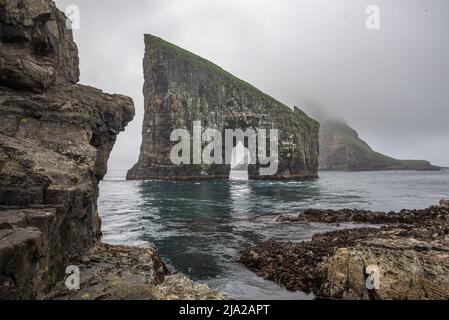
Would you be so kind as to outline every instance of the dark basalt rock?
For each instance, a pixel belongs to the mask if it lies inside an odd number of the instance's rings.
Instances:
[[[233,76],[214,64],[193,54],[151,35],[145,35],[146,50],[144,62],[145,82],[144,86],[145,106],[145,115],[143,127],[143,139],[139,161],[128,173],[128,179],[198,180],[225,179],[229,177],[230,165],[173,165],[170,160],[171,147],[177,143],[170,142],[170,134],[175,129],[185,129],[192,133],[192,125],[194,121],[201,121],[204,128],[211,128],[220,130],[258,128],[279,130],[279,168],[277,174],[270,176],[260,176],[259,171],[260,165],[249,165],[249,179],[301,179],[317,177],[318,161],[318,138],[319,124],[297,108],[293,110],[272,98],[245,82]]]
[[[315,294],[318,298],[339,299],[398,299],[402,300],[449,299],[449,211],[444,202],[439,206],[435,206],[422,210],[405,210],[395,213],[386,213],[352,210],[307,210],[296,217],[286,216],[278,221],[285,223],[309,222],[332,223],[357,222],[383,224],[381,228],[360,228],[336,231],[314,236],[311,241],[296,243],[268,241],[243,251],[239,261],[260,276],[283,285],[290,290],[299,290]],[[367,267],[377,267],[380,287],[374,289],[367,287]]]
[[[111,300],[152,299],[152,291],[153,287],[164,282],[165,278],[169,273],[165,265],[155,250],[151,248],[143,248],[119,246],[115,246],[104,244],[99,244],[91,249],[88,255],[82,257],[75,263],[80,269],[82,277],[80,285],[80,290],[68,290],[63,283],[60,283],[44,298],[50,300]]]
[[[368,238],[377,233],[377,229],[363,228],[364,229],[347,230],[332,232],[322,235],[318,235],[314,236],[312,241],[303,243],[281,242],[270,241],[264,242],[253,248],[244,251],[238,260],[247,267],[266,279],[281,284],[291,291],[300,291],[310,294],[310,293],[319,294],[322,284],[325,280],[326,274],[323,262],[338,248],[355,245],[357,239]]]
[[[73,84],[79,81],[78,53],[77,48],[73,40],[72,32],[66,26],[66,16],[58,10],[53,2],[48,0],[39,1],[35,0],[7,0],[0,7],[0,85],[22,90],[29,90],[40,92],[55,84]]]
[[[439,213],[439,210],[431,210],[427,211],[419,210],[407,210],[405,209],[399,212],[376,212],[365,210],[349,209],[331,210],[307,209],[297,215],[282,215],[276,219],[280,222],[316,223],[345,223],[350,222],[354,223],[377,224],[410,224],[410,225],[423,223],[425,221],[436,219]]]
[[[204,284],[195,283],[182,274],[170,275],[164,263],[156,251],[151,248],[143,248],[100,244],[91,249],[90,254],[82,258],[76,263],[80,268],[81,277],[80,290],[75,291],[69,290],[60,282],[45,298],[49,300],[220,300],[227,299],[226,295],[214,291]]]
[[[101,90],[77,84],[79,71],[77,51],[71,31],[67,29],[65,17],[50,0],[9,0],[0,4],[0,299],[40,299],[59,280],[63,278],[65,269],[69,262],[88,252],[100,237],[100,220],[97,210],[98,184],[106,172],[108,158],[118,134],[134,116],[133,100],[125,96],[104,94]]]

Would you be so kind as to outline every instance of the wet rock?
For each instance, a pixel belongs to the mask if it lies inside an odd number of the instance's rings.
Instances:
[[[154,299],[152,292],[153,288],[158,284],[163,283],[168,271],[165,265],[155,250],[151,248],[143,248],[119,246],[115,246],[99,243],[87,255],[72,263],[80,269],[81,282],[79,290],[70,290],[66,288],[64,281],[60,282],[45,298],[51,300],[146,300]]]
[[[151,179],[172,180],[196,180],[229,179],[230,165],[219,164],[209,165],[173,165],[170,159],[170,151],[176,143],[169,140],[174,129],[185,129],[192,133],[193,121],[201,121],[205,129],[212,128],[221,131],[224,143],[224,129],[279,129],[279,166],[277,174],[270,176],[259,175],[260,164],[250,165],[248,170],[250,179],[304,179],[317,177],[318,159],[318,138],[319,124],[297,108],[293,110],[210,62],[154,36],[146,35],[145,40],[146,49],[144,63],[145,82],[144,86],[145,106],[145,114],[143,128],[143,139],[139,161],[128,173],[127,178],[137,180]]]
[[[317,294],[326,274],[323,271],[324,263],[329,257],[335,248],[341,248],[354,245],[359,238],[368,238],[379,232],[378,229],[373,229],[368,228],[364,229],[346,230],[333,232],[321,235],[316,235],[311,242],[300,243],[267,241],[260,244],[243,252],[239,258],[240,262],[260,276],[283,285],[288,289],[292,291],[300,291]]]
[[[434,206],[423,210],[406,210],[396,213],[381,213],[353,210],[307,210],[296,218],[288,217],[281,222],[311,221],[325,223],[346,222],[356,222],[384,224],[381,228],[362,228],[338,231],[317,235],[310,241],[299,243],[265,242],[242,252],[240,262],[261,276],[283,285],[290,290],[310,292],[321,298],[348,299],[449,299],[449,281],[447,276],[449,272],[449,209],[439,206]],[[367,282],[369,270],[375,270],[379,286],[368,286]]]
[[[49,294],[45,298],[49,300],[208,300],[225,299],[226,296],[210,289],[207,285],[195,283],[183,275],[170,275],[165,265],[155,250],[151,248],[140,248],[99,244],[93,248],[88,256],[81,258],[77,265],[80,269],[81,280],[80,289],[74,291],[68,290],[62,282]]]
[[[351,209],[331,210],[308,209],[301,212],[297,215],[282,215],[277,218],[277,222],[310,223],[314,222],[319,223],[332,223],[336,224],[341,223],[348,223],[385,224],[413,224],[422,223],[426,221],[431,221],[436,219],[440,213],[441,209],[435,206],[425,210],[403,210],[399,212],[374,212],[366,210]]]

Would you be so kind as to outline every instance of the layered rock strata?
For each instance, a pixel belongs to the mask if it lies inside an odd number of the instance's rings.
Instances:
[[[101,243],[101,221],[97,211],[98,184],[107,172],[107,161],[117,136],[134,116],[133,102],[130,98],[120,95],[108,95],[97,89],[77,84],[79,74],[77,48],[64,16],[51,0],[9,0],[0,2],[0,254],[0,299],[64,299],[87,300],[112,299],[223,299],[227,297],[202,284],[194,283],[182,275],[169,275],[166,266],[154,249],[106,245]],[[65,284],[70,277],[65,268],[76,266],[80,272],[80,290],[69,290]]]
[[[79,75],[77,48],[73,40],[72,33],[67,27],[66,18],[50,0],[9,0],[0,2],[0,299],[41,299],[57,281],[63,278],[68,264],[90,250],[100,237],[100,220],[97,210],[98,184],[106,173],[108,158],[118,134],[134,116],[133,100],[125,96],[104,94],[101,90],[77,84]]]
[[[250,179],[300,179],[317,177],[318,161],[318,140],[319,124],[297,108],[293,110],[210,62],[154,36],[145,35],[146,52],[143,65],[145,78],[144,90],[145,102],[145,115],[143,127],[143,139],[139,161],[128,173],[128,179],[197,180],[228,179],[230,171],[230,165],[223,162],[210,165],[193,164],[192,156],[189,164],[174,165],[170,158],[171,149],[177,143],[170,141],[171,132],[176,129],[187,129],[191,134],[194,121],[200,121],[204,129],[216,129],[222,132],[223,148],[225,147],[225,129],[240,129],[244,131],[248,129],[279,129],[279,164],[277,172],[273,175],[260,175],[260,162],[248,167]]]

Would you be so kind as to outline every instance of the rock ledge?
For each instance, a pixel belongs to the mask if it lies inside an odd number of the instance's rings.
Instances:
[[[321,298],[340,299],[365,299],[432,300],[449,299],[449,210],[444,200],[440,206],[435,206],[422,210],[404,210],[398,213],[378,213],[354,210],[307,210],[296,217],[285,217],[278,220],[284,223],[306,223],[311,222],[332,223],[355,222],[382,224],[381,228],[362,228],[338,231],[316,235],[310,242],[296,243],[288,243],[268,241],[246,250],[241,254],[240,262],[261,276],[283,285],[290,290],[312,293]],[[367,286],[368,272],[370,268],[376,270],[380,286],[378,288]]]

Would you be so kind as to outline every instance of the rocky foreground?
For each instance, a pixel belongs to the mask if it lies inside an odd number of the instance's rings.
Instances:
[[[104,93],[98,89],[78,84],[79,74],[78,51],[71,31],[67,26],[67,19],[51,0],[0,0],[0,299],[118,299],[137,298],[142,299],[211,298],[220,297],[203,285],[195,284],[181,275],[169,276],[163,263],[153,250],[101,245],[101,220],[97,209],[98,183],[106,175],[108,158],[118,135],[134,117],[133,101],[129,97]],[[64,291],[65,268],[73,265],[80,268],[81,282],[80,291]]]
[[[97,242],[101,235],[100,229],[101,223],[97,208],[98,184],[107,171],[107,162],[117,136],[134,117],[133,100],[127,96],[107,94],[98,89],[78,84],[79,78],[78,51],[64,14],[49,0],[11,0],[0,3],[0,265],[0,299],[41,299],[64,275],[66,266],[88,252]]]
[[[150,247],[142,248],[99,244],[91,250],[89,254],[76,261],[76,265],[80,268],[81,282],[78,290],[69,290],[66,286],[65,281],[60,282],[45,298],[51,300],[222,300],[228,297],[223,294],[217,293],[204,284],[195,283],[182,274],[171,275],[156,251]]]
[[[296,216],[286,216],[279,219],[279,223],[337,223],[354,222],[380,225],[376,227],[345,230],[316,235],[311,241],[302,243],[290,243],[269,241],[260,244],[243,252],[239,261],[264,278],[278,283],[291,290],[299,290],[314,294],[319,298],[342,299],[449,299],[449,200],[441,200],[440,205],[421,210],[406,210],[396,213],[381,213],[353,210],[308,210]],[[379,286],[366,285],[373,279],[369,274],[372,270],[378,270],[377,277]]]

